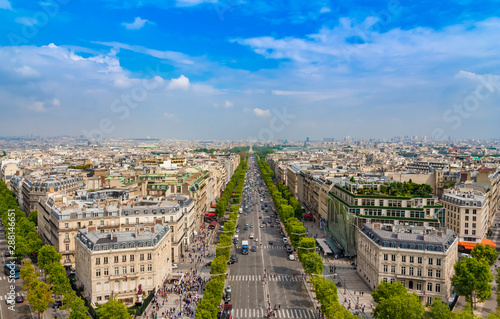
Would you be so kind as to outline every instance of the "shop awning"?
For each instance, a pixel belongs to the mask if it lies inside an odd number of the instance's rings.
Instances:
[[[459,246],[463,246],[465,250],[471,250],[479,243],[471,242],[459,242]],[[483,238],[480,243],[480,244],[485,245],[489,245],[495,248],[496,248],[497,244],[491,240],[487,239],[488,238]]]

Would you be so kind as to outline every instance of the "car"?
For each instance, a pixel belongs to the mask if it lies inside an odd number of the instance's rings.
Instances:
[[[254,233],[250,233],[249,238],[252,239],[254,238]]]
[[[55,301],[53,306],[54,310],[56,308],[60,308],[62,305],[62,301]]]
[[[260,227],[260,228],[264,228],[265,226],[265,224],[261,224]]]
[[[279,219],[276,219],[276,223],[279,223]]]
[[[255,242],[258,242],[260,240],[257,238],[255,238]]]
[[[231,293],[232,289],[231,291],[231,287],[229,284],[226,288],[226,292],[227,292]]]
[[[226,292],[225,300],[228,301],[232,300],[231,299],[231,293],[230,292]]]
[[[271,240],[267,243],[269,243],[269,245],[273,245],[273,241]]]
[[[239,228],[238,228],[234,231],[237,233],[239,233]]]
[[[288,258],[290,261],[294,261],[295,260],[295,256],[292,254],[291,253],[288,257]]]
[[[247,224],[246,222],[245,226],[249,226],[248,222]]]
[[[272,224],[270,224],[270,227],[274,227],[274,225]]]
[[[262,219],[262,216],[259,216],[259,219]],[[500,258],[499,257],[499,259],[500,259]]]
[[[256,248],[257,250],[256,246],[252,246],[251,250],[252,252],[256,252]]]
[[[178,265],[176,264],[172,264],[172,269],[177,269],[178,267]]]
[[[253,224],[250,224],[250,228],[253,228]]]
[[[11,257],[11,255],[9,251],[8,250],[5,254],[5,257]]]
[[[293,251],[293,249],[291,245],[288,244],[286,245],[285,246],[287,253],[291,254]]]
[[[288,243],[288,239],[287,238],[283,238],[283,243],[286,244]]]
[[[230,258],[227,263],[229,265],[233,264],[237,261],[235,260]]]
[[[23,303],[24,301],[24,297],[22,296],[17,296],[15,300],[16,303]]]
[[[248,227],[246,226],[245,225],[244,230],[248,230]]]

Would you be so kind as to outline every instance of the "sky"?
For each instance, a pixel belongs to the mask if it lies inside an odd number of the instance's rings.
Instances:
[[[395,136],[426,136],[430,139],[465,138],[500,138],[500,7],[497,1],[480,0],[400,1],[348,0],[344,1],[260,0],[46,0],[38,1],[0,0],[0,136],[52,136],[65,135],[95,137],[206,139],[317,140],[327,137],[388,138]]]

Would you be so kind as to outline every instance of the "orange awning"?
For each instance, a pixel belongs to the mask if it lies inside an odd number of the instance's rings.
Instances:
[[[481,244],[485,245],[489,245],[495,248],[496,248],[497,244],[491,240],[487,239],[488,238],[483,238],[481,242]]]
[[[459,242],[459,245],[462,246],[467,250],[472,250],[477,244],[478,243],[472,242]],[[497,244],[491,240],[487,239],[488,238],[483,238],[480,244],[485,245],[489,245],[495,248],[496,248]]]
[[[466,250],[472,250],[475,246],[478,243],[472,242],[459,242],[459,246],[463,246]]]

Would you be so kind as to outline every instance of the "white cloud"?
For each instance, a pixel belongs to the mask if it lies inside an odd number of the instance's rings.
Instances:
[[[176,2],[176,6],[181,7],[185,7],[196,6],[200,4],[207,3],[216,3],[219,1],[215,0],[177,0]]]
[[[164,113],[164,117],[168,119],[172,119],[175,118],[175,114],[169,113]]]
[[[226,100],[224,105],[226,108],[230,108],[230,107],[234,106],[234,103],[227,100]]]
[[[270,110],[263,110],[258,108],[254,108],[253,110],[255,115],[256,115],[260,117],[265,117],[270,116]]]
[[[60,100],[56,98],[55,97],[52,101],[52,105],[55,106],[60,106]]]
[[[146,19],[141,19],[140,17],[136,17],[134,21],[132,23],[128,23],[124,22],[122,24],[126,29],[131,30],[138,30],[142,28],[147,23],[154,24],[154,23]]]
[[[24,65],[24,66],[16,68],[15,71],[16,72],[22,76],[28,78],[35,78],[40,76],[39,72],[35,70],[29,66]]]
[[[323,7],[320,9],[320,13],[327,13],[331,12],[331,9],[328,7]]]
[[[44,106],[44,103],[39,101],[38,101],[34,103],[28,108],[37,112],[45,112],[47,110]]]
[[[167,87],[168,89],[173,90],[179,89],[182,90],[187,90],[190,86],[190,82],[188,78],[183,75],[182,74],[179,78],[170,80],[170,82]]]
[[[292,91],[291,91],[273,90],[272,89],[272,94],[275,95],[296,95],[307,94],[311,94],[311,92]]]
[[[32,26],[37,24],[37,20],[31,17],[19,17],[15,19],[15,22],[21,24],[28,26]]]
[[[0,0],[0,9],[2,9],[13,10],[11,5],[9,1],[7,0]]]

